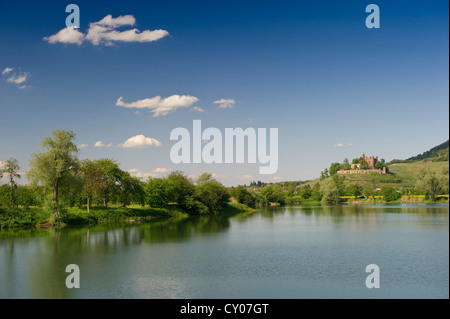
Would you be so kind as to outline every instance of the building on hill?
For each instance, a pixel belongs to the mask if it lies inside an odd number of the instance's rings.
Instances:
[[[382,174],[386,174],[386,167],[382,166],[384,167],[381,169],[375,169],[375,165],[377,164],[378,160],[378,156],[376,156],[366,157],[364,153],[361,155],[362,163],[366,162],[370,168],[368,169],[361,169],[361,164],[359,163],[356,164],[352,163],[351,165],[351,169],[346,171],[345,167],[341,167],[341,169],[336,173],[341,174],[368,174],[373,173]]]
[[[367,162],[367,163],[371,168],[375,168],[375,166],[378,161],[378,156],[366,157],[364,153],[363,153],[361,157],[363,161]]]

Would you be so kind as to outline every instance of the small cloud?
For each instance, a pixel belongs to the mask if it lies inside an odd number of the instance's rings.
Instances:
[[[140,148],[156,146],[161,146],[162,144],[157,140],[153,138],[146,137],[143,135],[137,135],[128,139],[123,143],[117,145],[117,147],[126,148]]]
[[[18,88],[22,89],[26,87],[25,83],[30,75],[28,72],[13,72],[13,68],[6,67],[2,72],[3,77],[6,82],[9,83],[15,84],[19,87]]]
[[[218,104],[219,104],[219,107],[217,108],[233,108],[235,104],[236,103],[234,99],[221,99],[213,102],[213,103]]]
[[[116,106],[126,107],[127,108],[148,109],[152,112],[154,117],[163,116],[167,115],[170,112],[172,112],[179,108],[187,107],[191,106],[199,100],[198,98],[193,96],[187,95],[174,95],[164,98],[157,96],[151,98],[147,98],[133,102],[129,103],[125,103],[120,96],[116,102]]]
[[[243,179],[251,179],[255,178],[251,175],[247,174],[243,175],[238,176],[238,178]]]
[[[10,73],[12,70],[13,72],[13,68],[6,67],[2,72],[2,76],[3,75]]]
[[[94,145],[94,147],[100,148],[103,147],[111,147],[112,145],[112,143],[108,144],[103,144],[101,140],[97,141]]]
[[[204,109],[200,107],[196,106],[195,106],[189,111],[194,112],[204,112]]]
[[[44,37],[43,39],[49,43],[53,43],[51,44],[57,43],[74,44],[81,45],[85,37],[85,35],[77,30],[76,28],[66,27],[55,34],[48,37]]]
[[[272,178],[275,180],[282,180],[282,177],[276,176]]]
[[[155,169],[151,172],[156,173],[165,173],[171,170],[167,168],[157,168]]]
[[[132,169],[127,170],[131,175],[140,179],[146,179],[150,177],[157,177],[157,175],[149,172],[143,172],[138,169],[134,168]]]
[[[332,146],[337,147],[348,147],[353,145],[350,143],[347,144],[339,143]]]
[[[88,146],[88,144],[81,144],[77,146],[79,147],[77,148],[81,149],[89,147]]]

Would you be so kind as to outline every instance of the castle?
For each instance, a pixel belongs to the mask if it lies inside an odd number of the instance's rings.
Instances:
[[[371,168],[375,168],[375,166],[378,161],[378,156],[374,157],[375,156],[370,157],[366,157],[364,153],[363,153],[361,157],[363,161],[367,162],[367,163]]]
[[[367,163],[370,168],[371,169],[360,169],[361,164],[351,164],[351,169],[347,170],[343,167],[336,173],[343,174],[369,174],[371,173],[386,174],[386,167],[384,167],[384,165],[382,169],[375,169],[375,166],[378,161],[378,156],[366,157],[364,153],[361,155],[361,159]]]

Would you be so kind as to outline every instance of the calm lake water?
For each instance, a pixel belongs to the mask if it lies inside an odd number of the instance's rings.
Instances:
[[[84,227],[67,227],[62,230],[0,230],[0,298],[295,298],[449,298],[449,204],[419,205],[318,207],[288,207],[268,209],[260,212],[230,216],[216,216],[154,221],[149,223]],[[68,289],[65,285],[67,264],[77,264],[80,269],[80,289]],[[365,282],[368,275],[365,271],[368,264],[377,264],[380,270],[380,288],[367,289]]]

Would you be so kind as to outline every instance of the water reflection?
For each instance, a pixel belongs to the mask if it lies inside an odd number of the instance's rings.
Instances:
[[[277,207],[262,210],[258,212],[232,215],[209,216],[155,220],[147,223],[131,224],[100,225],[85,227],[68,227],[61,229],[38,229],[0,230],[0,298],[72,298],[75,292],[66,288],[63,283],[67,275],[64,271],[66,265],[74,263],[88,267],[94,264],[114,276],[118,273],[109,262],[111,256],[116,256],[114,261],[120,260],[124,269],[137,262],[134,258],[128,259],[130,249],[138,249],[143,246],[158,247],[166,251],[164,258],[169,259],[173,258],[173,263],[180,263],[176,256],[179,251],[172,249],[173,245],[188,244],[195,239],[196,243],[204,237],[219,236],[231,233],[237,236],[245,236],[240,233],[229,232],[233,225],[239,224],[246,227],[246,232],[258,229],[262,242],[268,235],[273,236],[275,242],[286,238],[288,244],[292,243],[292,236],[299,236],[299,230],[305,234],[298,238],[298,242],[313,243],[308,240],[313,232],[332,232],[330,238],[338,234],[346,234],[343,240],[358,241],[358,236],[351,234],[355,231],[360,231],[362,237],[366,231],[374,232],[381,229],[392,233],[401,232],[404,228],[409,232],[418,229],[436,231],[442,230],[448,232],[449,222],[448,218],[449,205],[420,205],[370,206],[366,205],[340,206]],[[230,254],[235,247],[224,246]],[[220,245],[228,243],[221,236]],[[328,237],[317,237],[316,240],[327,240]],[[250,226],[245,225],[252,221],[259,222]],[[188,246],[196,252],[195,244]],[[101,272],[91,276],[102,276]],[[308,250],[309,246],[302,248]]]

